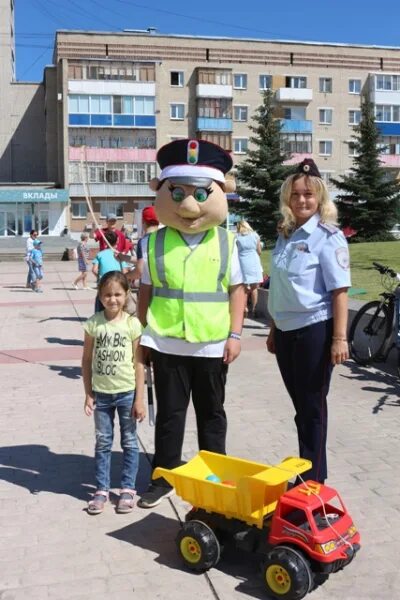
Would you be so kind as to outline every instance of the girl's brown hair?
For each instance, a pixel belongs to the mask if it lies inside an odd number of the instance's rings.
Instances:
[[[100,297],[105,288],[110,282],[114,282],[119,283],[127,294],[129,290],[129,283],[124,273],[120,271],[111,271],[103,275],[98,284],[98,296]]]

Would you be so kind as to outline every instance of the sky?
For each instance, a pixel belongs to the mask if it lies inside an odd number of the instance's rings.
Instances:
[[[263,0],[206,0],[186,2],[179,0],[79,0],[15,0],[16,72],[18,81],[42,81],[44,65],[51,64],[55,33],[59,29],[103,31],[122,31],[126,29],[146,29],[154,26],[159,34],[179,34],[249,38],[331,42],[391,46],[400,46],[400,0],[386,0],[381,5],[375,0]]]

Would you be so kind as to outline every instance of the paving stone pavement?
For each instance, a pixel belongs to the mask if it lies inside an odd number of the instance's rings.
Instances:
[[[43,295],[25,289],[26,269],[22,263],[0,263],[0,370],[3,380],[0,463],[0,600],[104,600],[112,595],[141,600],[177,600],[198,597],[208,600],[243,600],[267,598],[254,556],[228,550],[218,565],[205,575],[194,575],[183,568],[175,549],[174,539],[187,507],[177,496],[150,511],[137,508],[130,515],[117,515],[110,503],[99,517],[88,516],[84,508],[93,488],[93,421],[83,414],[83,394],[79,363],[82,346],[82,322],[92,313],[95,291],[76,291],[69,285],[76,275],[74,262],[46,264]],[[398,598],[400,541],[400,474],[397,465],[400,454],[400,413],[399,384],[393,372],[361,368],[350,362],[335,369],[330,396],[329,460],[330,484],[339,490],[362,535],[362,548],[354,562],[311,593],[314,600],[337,598],[349,600]],[[226,406],[229,420],[228,451],[233,455],[271,464],[297,452],[293,412],[274,359],[265,351],[266,325],[246,319],[242,354],[229,370]],[[153,448],[153,430],[146,422],[138,426],[141,448],[138,494],[146,488],[150,474],[149,462]],[[189,412],[183,458],[190,459],[197,451],[193,411]],[[114,473],[118,472],[121,456],[117,442],[113,454]]]

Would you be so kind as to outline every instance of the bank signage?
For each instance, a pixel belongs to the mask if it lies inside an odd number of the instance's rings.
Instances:
[[[67,189],[30,188],[15,188],[13,189],[0,189],[0,203],[36,203],[41,202],[45,203],[52,202],[56,202],[67,203],[69,198],[69,194]]]

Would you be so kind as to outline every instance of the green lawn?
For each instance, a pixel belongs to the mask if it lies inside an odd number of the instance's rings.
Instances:
[[[376,299],[382,290],[381,279],[380,275],[372,266],[372,262],[375,261],[391,267],[394,270],[400,273],[400,240],[391,242],[379,242],[352,244],[349,244],[351,260],[351,272],[352,284],[354,288],[365,289],[367,293],[353,296],[354,298],[366,301],[372,299]],[[269,272],[270,256],[271,250],[266,250],[262,252],[261,258],[265,274]]]

